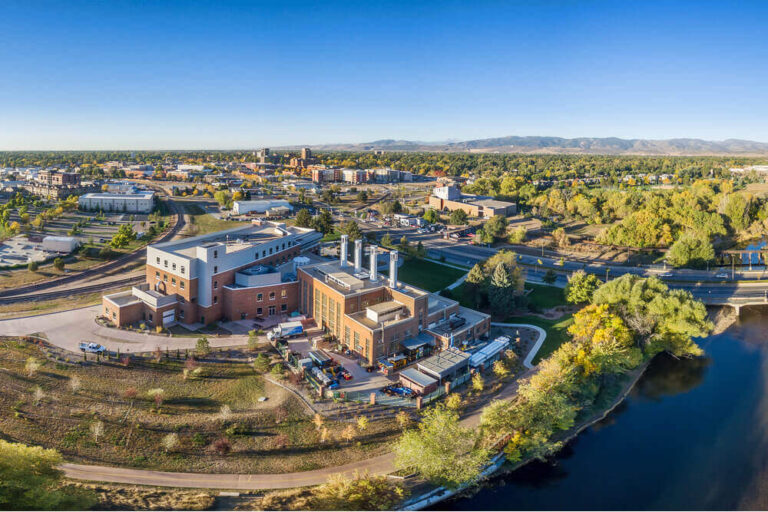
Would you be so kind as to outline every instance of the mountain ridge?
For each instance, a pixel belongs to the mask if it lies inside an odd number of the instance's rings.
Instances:
[[[308,147],[321,151],[369,151],[377,149],[388,151],[416,151],[462,153],[543,153],[568,154],[588,154],[696,156],[712,155],[733,156],[768,156],[768,143],[739,139],[727,139],[720,141],[715,141],[693,138],[651,139],[626,139],[615,137],[588,137],[568,138],[545,136],[507,136],[501,137],[469,140],[454,142],[435,142],[413,141],[401,139],[384,139],[361,143],[346,143],[311,145]]]

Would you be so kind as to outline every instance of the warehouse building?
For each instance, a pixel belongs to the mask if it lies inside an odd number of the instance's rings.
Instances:
[[[450,184],[449,186],[435,187],[428,199],[428,205],[433,208],[439,211],[452,211],[460,209],[465,211],[470,217],[485,218],[489,218],[497,215],[508,216],[515,215],[517,211],[517,207],[515,203],[508,202],[480,196],[466,195],[461,193],[459,188]]]
[[[136,193],[121,194],[111,193],[89,193],[79,197],[78,202],[81,209],[85,210],[111,212],[142,213],[147,213],[151,212],[154,206],[154,192],[150,191],[141,191]]]

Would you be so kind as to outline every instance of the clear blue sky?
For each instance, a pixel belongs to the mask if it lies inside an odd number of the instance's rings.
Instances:
[[[56,149],[249,148],[278,145],[359,142],[390,138],[432,141],[513,135],[606,136],[654,138],[693,137],[712,139],[737,138],[768,141],[768,40],[765,36],[768,2],[643,1],[501,1],[308,2],[156,1],[1,0],[0,5],[0,149]]]

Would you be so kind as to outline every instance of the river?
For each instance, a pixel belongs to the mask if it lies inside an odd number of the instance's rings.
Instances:
[[[768,390],[765,383],[768,370],[768,316],[744,311],[740,323],[719,334],[699,342],[707,356],[693,360],[677,360],[668,356],[657,357],[624,403],[607,418],[584,432],[550,461],[532,463],[509,475],[495,479],[472,496],[439,504],[436,508],[454,510],[689,510],[768,509]]]

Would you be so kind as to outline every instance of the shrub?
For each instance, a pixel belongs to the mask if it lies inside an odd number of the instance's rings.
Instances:
[[[253,364],[254,371],[258,373],[265,373],[269,371],[270,363],[270,358],[266,354],[262,352],[256,358]]]
[[[220,455],[225,455],[231,452],[232,447],[230,441],[225,438],[219,438],[212,443],[212,447],[215,452]]]
[[[28,265],[28,270],[31,272],[37,272],[39,268],[39,264],[37,262],[33,261],[31,261]]]
[[[211,351],[210,344],[207,338],[203,336],[204,337],[198,338],[196,343],[195,352],[197,355],[204,356],[208,355]]]

